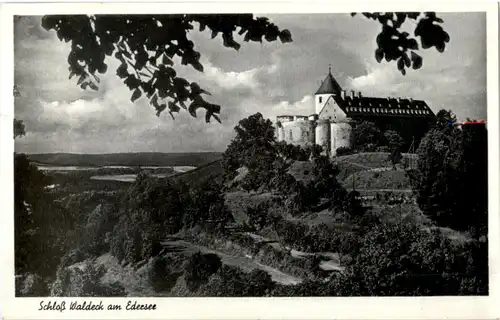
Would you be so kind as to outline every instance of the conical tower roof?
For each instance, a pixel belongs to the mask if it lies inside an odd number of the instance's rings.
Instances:
[[[340,94],[342,90],[342,89],[331,73],[331,69],[329,67],[329,72],[325,79],[323,81],[320,87],[316,93],[315,92],[316,95],[321,94]]]

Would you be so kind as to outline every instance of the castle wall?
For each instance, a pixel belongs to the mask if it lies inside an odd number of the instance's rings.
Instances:
[[[309,139],[308,143],[312,145],[316,143],[316,121],[309,121],[310,125],[309,126]]]
[[[303,146],[307,145],[311,143],[311,129],[312,125],[310,121],[306,118],[299,117],[301,118],[295,117],[296,120],[284,122],[281,123],[283,132],[283,140],[279,141],[285,141],[292,144]]]
[[[328,120],[320,120],[322,119],[318,120],[316,126],[315,133],[316,144],[321,146],[323,149],[324,153],[329,154],[330,150],[330,124]]]
[[[284,141],[285,137],[284,134],[284,128],[282,126],[278,126],[277,128],[276,126],[277,141],[280,142],[280,141]]]
[[[347,122],[333,122],[330,124],[331,132],[331,155],[334,156],[336,155],[336,150],[341,147],[350,147],[350,137],[352,129],[351,125]]]

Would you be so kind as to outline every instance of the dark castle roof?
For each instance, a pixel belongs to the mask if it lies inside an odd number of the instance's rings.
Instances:
[[[396,98],[355,97],[346,96],[343,100],[341,96],[337,95],[335,99],[337,103],[342,109],[348,117],[374,116],[395,117],[416,117],[421,118],[436,117],[425,101],[419,100]]]
[[[342,89],[338,83],[334,78],[331,73],[330,71],[327,76],[323,81],[320,87],[316,93],[316,95],[319,94],[340,94],[342,90]]]
[[[346,113],[347,117],[379,116],[380,117],[412,117],[423,118],[436,117],[425,101],[399,98],[388,98],[362,97],[360,94],[355,96],[353,91],[350,96],[342,89],[331,73],[330,68],[328,74],[322,83],[316,94],[333,94],[333,97],[342,110]]]

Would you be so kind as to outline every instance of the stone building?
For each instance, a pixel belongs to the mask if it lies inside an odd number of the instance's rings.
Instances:
[[[409,147],[412,143],[416,146],[435,121],[435,115],[425,101],[399,98],[387,98],[365,97],[359,92],[350,91],[349,93],[342,89],[329,70],[328,74],[315,94],[315,104],[314,113],[309,115],[278,115],[276,123],[278,141],[283,141],[304,146],[313,143],[322,146],[324,151],[334,157],[338,148],[343,147],[350,147],[350,141],[352,129],[355,124],[364,121],[374,122],[381,131],[394,130],[400,134],[405,142],[405,147]]]

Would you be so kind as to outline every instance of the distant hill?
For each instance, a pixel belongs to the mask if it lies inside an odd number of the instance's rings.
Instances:
[[[36,162],[49,165],[68,166],[107,166],[111,165],[132,166],[199,166],[221,159],[222,152],[203,152],[181,153],[154,153],[142,152],[140,153],[124,153],[102,154],[82,154],[62,153],[40,154],[32,154],[28,155],[30,160]]]

